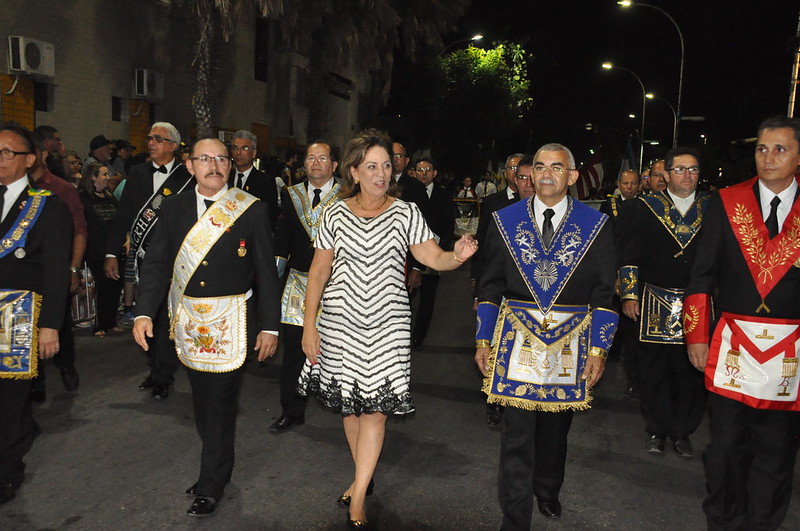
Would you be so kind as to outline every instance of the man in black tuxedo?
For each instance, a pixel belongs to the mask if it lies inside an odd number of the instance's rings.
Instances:
[[[521,197],[526,198],[533,195],[532,172],[532,157],[518,153],[509,156],[506,161],[504,175],[508,187],[485,198],[482,204],[479,224],[477,232],[477,238],[479,242],[485,239],[487,229],[492,220],[492,213],[519,201]],[[504,407],[496,403],[486,402],[486,415],[487,425],[491,428],[497,427],[502,417]],[[480,246],[473,260],[471,269],[472,287],[476,287],[481,275],[483,257]],[[521,191],[517,180],[521,176],[524,183]],[[477,296],[474,300],[475,311],[477,309]]]
[[[25,466],[23,459],[40,430],[33,418],[31,404],[31,376],[35,375],[35,358],[47,359],[57,353],[60,347],[58,331],[63,321],[70,281],[70,248],[72,240],[72,223],[66,206],[53,196],[37,197],[32,193],[33,182],[26,173],[36,162],[34,137],[31,132],[12,121],[0,124],[0,259],[0,290],[26,290],[41,295],[38,325],[38,351],[33,344],[30,353],[30,370],[26,377],[6,372],[11,363],[4,352],[0,382],[0,496],[0,505],[14,498],[17,490],[23,483]],[[0,322],[0,338],[7,347],[25,338],[10,328],[11,322]],[[34,219],[26,219],[26,208],[40,202],[40,214]],[[30,229],[23,238],[26,222]]]
[[[442,249],[449,250],[452,244],[455,227],[455,218],[452,198],[445,188],[434,182],[437,172],[431,159],[423,157],[417,160],[415,167],[415,172],[419,181],[425,188],[425,192],[428,198],[428,207],[427,212],[422,211],[427,224],[434,233],[438,244]],[[422,273],[422,278],[420,288],[420,298],[412,332],[412,349],[422,346],[431,322],[440,275],[438,271],[427,268]]]
[[[275,248],[280,276],[287,270],[287,277],[281,304],[281,316],[283,343],[283,362],[280,378],[280,398],[283,413],[268,429],[274,433],[284,432],[294,426],[303,424],[306,406],[306,398],[296,393],[297,383],[306,358],[302,348],[303,316],[302,304],[305,298],[307,276],[314,254],[313,242],[324,210],[338,200],[339,187],[333,177],[338,164],[332,157],[330,145],[322,142],[316,142],[309,145],[305,154],[304,165],[307,181],[288,187],[282,194],[282,203],[284,214],[279,221],[275,238]]]
[[[193,181],[185,166],[176,159],[175,155],[180,145],[181,136],[174,126],[166,122],[153,123],[147,139],[148,150],[151,160],[131,168],[115,219],[109,235],[104,268],[107,276],[115,280],[119,280],[118,258],[128,233],[131,233],[131,252],[128,256],[139,264],[144,257],[151,241],[153,230],[159,220],[160,208],[165,198],[191,188],[188,184]],[[150,374],[139,386],[140,390],[151,389],[151,397],[158,399],[166,399],[178,365],[174,355],[174,343],[169,339],[168,316],[165,302],[153,316],[155,320],[155,334],[150,342],[151,348],[147,350]]]
[[[253,195],[266,204],[269,210],[271,226],[274,227],[277,220],[278,210],[277,190],[274,177],[269,176],[254,167],[253,163],[257,154],[257,137],[248,130],[240,130],[235,132],[232,138],[232,142],[229,147],[234,166],[231,171],[228,186],[241,189]]]
[[[172,311],[172,324],[178,356],[186,366],[192,392],[196,426],[203,445],[199,478],[186,492],[196,497],[186,515],[207,516],[213,513],[232,475],[237,404],[247,350],[257,350],[261,362],[275,353],[279,318],[278,293],[279,288],[267,206],[252,195],[227,185],[231,162],[226,146],[217,139],[202,139],[194,145],[187,167],[198,183],[186,193],[166,200],[162,212],[163,222],[158,224],[142,268],[139,301],[133,332],[136,341],[145,351],[150,347],[146,339],[153,336],[153,316],[158,312],[167,293]],[[253,290],[257,285],[260,296],[252,297]]]
[[[478,228],[476,238],[479,243],[484,239],[487,229],[492,218],[492,213],[518,201],[519,197],[517,185],[517,179],[518,165],[524,154],[520,153],[516,153],[509,156],[506,161],[504,171],[504,175],[507,186],[504,190],[499,191],[486,197],[482,203]],[[471,265],[471,277],[474,288],[480,279],[481,265],[483,258],[480,246],[473,259]]]
[[[405,147],[400,143],[394,141],[392,157],[393,175],[400,189],[400,199],[416,204],[426,219],[428,215],[428,197],[423,184],[414,176],[409,174],[415,170],[409,166],[409,158]],[[406,282],[408,290],[412,292],[420,286],[422,279],[422,271],[426,267],[416,260],[410,252],[407,255],[407,269]]]

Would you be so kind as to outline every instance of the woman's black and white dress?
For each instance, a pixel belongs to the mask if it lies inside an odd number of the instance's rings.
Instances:
[[[404,267],[408,246],[424,242],[434,237],[416,205],[396,199],[385,211],[372,218],[357,217],[343,201],[328,207],[323,215],[314,244],[316,248],[334,250],[331,276],[324,290],[318,328],[321,342],[318,364],[312,366],[307,360],[300,377],[298,391],[304,395],[314,395],[325,405],[344,415],[379,412],[387,414],[407,414],[415,409],[410,393],[410,351],[411,313],[405,281]]]

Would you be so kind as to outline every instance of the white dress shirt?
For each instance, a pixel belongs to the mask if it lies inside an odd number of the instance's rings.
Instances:
[[[239,182],[239,174],[242,174],[241,190],[245,187],[250,174],[255,166],[250,166],[247,170],[241,171],[235,169],[234,178],[234,186],[238,186]]]
[[[166,173],[162,173],[156,170],[161,166],[152,162],[153,168],[157,168],[153,173],[153,194],[159,191],[171,173],[176,161],[174,157],[170,162],[164,165],[167,171]]]
[[[330,192],[334,185],[335,181],[332,177],[324,185],[320,187],[320,201]],[[315,187],[314,187],[309,180],[309,184],[307,187],[307,193],[309,204],[313,204],[314,194]]]
[[[556,232],[566,213],[568,205],[568,197],[566,196],[558,203],[555,206],[549,207],[542,202],[537,196],[534,196],[533,205],[535,221],[541,234],[544,221],[544,212],[547,208],[551,208],[554,212],[554,216],[550,219]]]
[[[778,228],[779,234],[782,229],[783,224],[793,205],[795,195],[798,187],[796,179],[792,179],[790,185],[776,196],[781,199],[777,209]],[[759,188],[760,204],[763,219],[765,222],[771,211],[771,202],[776,195],[775,193],[771,191],[759,180],[758,183]]]
[[[3,198],[4,199],[2,212],[0,215],[0,222],[2,222],[9,213],[16,199],[22,192],[28,188],[29,182],[28,176],[26,175],[7,186],[7,188]],[[5,235],[0,235],[1,237]]]
[[[688,197],[684,198],[679,197],[670,192],[668,188],[666,191],[673,202],[675,206],[683,217],[688,211],[688,210],[694,202],[696,194],[696,192],[692,192]]]

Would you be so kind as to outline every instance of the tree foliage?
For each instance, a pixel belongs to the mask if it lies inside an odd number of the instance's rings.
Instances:
[[[527,74],[529,57],[521,45],[510,43],[495,43],[492,48],[483,49],[472,46],[439,57],[435,63],[420,67],[411,75],[413,86],[403,104],[408,121],[425,125],[413,131],[413,143],[419,147],[430,147],[440,167],[461,176],[479,174],[487,167],[487,163],[505,157],[509,150],[519,151],[525,142],[520,140],[520,134],[527,138],[525,130],[526,119],[531,112],[530,81]]]

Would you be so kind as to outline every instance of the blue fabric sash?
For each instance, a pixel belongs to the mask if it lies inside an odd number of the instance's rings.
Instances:
[[[311,242],[315,241],[319,224],[323,213],[326,208],[339,200],[340,185],[335,183],[329,192],[321,198],[319,203],[316,207],[312,207],[308,197],[306,186],[303,182],[288,188],[288,193],[301,224],[306,231]]]
[[[702,223],[702,219],[708,204],[709,195],[703,192],[697,191],[695,201],[683,217],[674,205],[665,192],[640,196],[639,199],[643,201],[682,248],[686,248],[699,231]]]
[[[532,199],[518,202],[493,213],[501,235],[538,307],[546,313],[550,310],[574,271],[580,263],[608,217],[603,214],[568,197],[568,206],[563,220],[556,229],[549,248],[545,247],[533,215]]]
[[[0,378],[23,379],[29,379],[37,376],[38,360],[38,319],[41,297],[34,292],[22,290],[0,290]]]
[[[13,225],[0,241],[0,258],[3,258],[16,249],[23,249],[21,253],[17,252],[17,256],[22,259],[25,255],[24,250],[28,233],[35,224],[44,207],[45,202],[50,193],[48,192],[29,190],[28,193],[30,197],[23,205],[21,212],[17,217]]]

